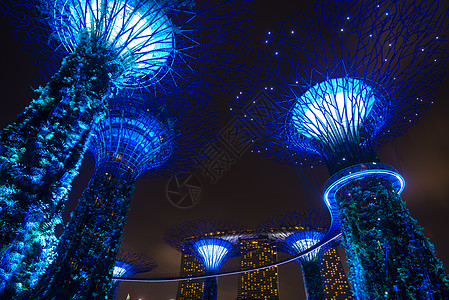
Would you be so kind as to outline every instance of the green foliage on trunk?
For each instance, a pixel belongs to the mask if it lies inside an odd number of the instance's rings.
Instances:
[[[111,92],[109,74],[113,65],[112,54],[100,45],[85,39],[74,53],[65,58],[59,70],[45,87],[39,89],[40,96],[30,104],[15,122],[2,131],[0,137],[1,152],[0,161],[0,228],[0,258],[2,263],[0,269],[0,298],[11,298],[16,294],[26,290],[32,286],[51,260],[51,254],[55,245],[54,228],[61,220],[61,215],[73,178],[77,175],[80,164],[88,145],[92,126],[105,114],[104,100]]]
[[[321,276],[321,264],[320,262],[321,256],[315,260],[311,261],[301,261],[301,268],[303,275],[305,287],[306,287],[307,297],[308,300],[325,300],[325,295],[324,288],[325,288],[323,280]]]
[[[342,221],[343,244],[346,250],[350,271],[349,276],[357,299],[445,299],[449,297],[449,282],[441,263],[436,257],[434,247],[422,233],[400,197],[394,190],[391,184],[388,180],[372,176],[364,179],[351,182],[339,190],[336,197],[339,208],[339,216]]]
[[[74,299],[112,299],[113,284],[112,277],[115,258],[119,248],[131,197],[134,189],[134,180],[117,180],[104,172],[98,171],[91,180],[87,188],[80,199],[76,209],[68,226],[61,237],[57,250],[58,256],[41,279],[32,295],[26,295],[31,299],[46,299],[62,292]]]
[[[217,278],[215,277],[205,278],[204,284],[203,297],[202,299],[205,300],[216,300],[217,298],[217,291],[218,287],[217,282]]]

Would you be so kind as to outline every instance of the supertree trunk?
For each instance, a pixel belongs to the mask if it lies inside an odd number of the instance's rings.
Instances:
[[[68,299],[112,299],[113,284],[112,277],[114,263],[121,241],[121,237],[124,227],[127,213],[134,188],[134,181],[123,179],[117,180],[109,173],[102,170],[97,171],[83,194],[68,226],[61,237],[57,249],[58,256],[53,262],[37,285],[32,295],[25,299],[45,299],[62,295],[70,296]]]
[[[324,284],[321,276],[321,272],[320,261],[301,262],[301,269],[303,274],[304,284],[306,288],[307,298],[309,300],[325,300]]]
[[[208,277],[210,278],[206,278],[204,283],[203,300],[216,300],[217,298],[217,291],[218,287],[217,282],[217,278],[215,277]]]
[[[92,125],[104,115],[103,101],[110,89],[108,73],[112,64],[111,54],[100,45],[85,40],[74,53],[67,56],[62,63],[61,67],[48,84],[39,90],[40,95],[19,117],[16,123],[9,126],[1,132],[0,149],[0,226],[2,230],[0,234],[0,297],[10,297],[33,285],[51,259],[37,259],[38,255],[49,256],[54,245],[54,227],[60,220],[60,215],[73,179],[76,175],[88,144]]]
[[[447,277],[440,261],[436,259],[434,247],[422,233],[400,197],[395,191],[390,181],[384,178],[372,176],[350,182],[341,188],[337,193],[335,198],[339,206],[339,215],[342,221],[343,244],[346,249],[350,271],[349,275],[357,299],[449,299],[449,287]]]

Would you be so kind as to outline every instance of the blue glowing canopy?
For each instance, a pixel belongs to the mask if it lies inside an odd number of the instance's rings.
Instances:
[[[243,226],[234,222],[214,219],[206,220],[197,220],[187,221],[169,229],[164,235],[164,240],[172,247],[183,253],[188,253],[200,260],[204,267],[206,274],[214,274],[218,272],[222,265],[226,260],[239,254],[240,252],[237,246],[239,239],[243,234],[244,230]]]
[[[113,273],[113,277],[123,277],[123,278],[131,276],[135,274],[132,272],[133,266],[124,262],[118,261],[116,261],[114,266]]]
[[[135,178],[145,171],[163,165],[169,158],[173,151],[173,139],[176,134],[169,126],[167,118],[161,112],[162,108],[152,107],[139,100],[129,100],[117,99],[109,102],[108,107],[108,114],[106,118],[98,123],[94,130],[92,141],[89,146],[96,158],[96,168],[102,168],[106,167],[106,171],[110,169],[118,168],[123,171],[132,174]]]
[[[275,241],[279,250],[295,256],[300,253],[308,250],[322,240],[327,235],[331,219],[327,210],[319,209],[303,209],[290,211],[267,220],[260,225],[262,230],[269,232],[269,237]],[[312,261],[327,249],[328,245],[315,249],[300,257],[298,261]]]
[[[335,141],[347,136],[350,131],[355,135],[370,113],[376,101],[375,95],[370,87],[360,80],[351,78],[337,78],[327,80],[317,84],[306,91],[297,101],[291,111],[291,122],[298,132],[309,138],[321,139],[324,142]]]
[[[124,278],[131,277],[136,274],[150,271],[157,267],[156,262],[151,258],[144,254],[136,252],[131,250],[119,248],[114,265],[113,272],[113,277],[118,278]]]
[[[153,77],[167,61],[174,48],[174,34],[172,24],[163,8],[155,1],[149,0],[145,1],[125,0],[68,0],[59,4],[60,8],[55,14],[55,24],[57,36],[67,50],[71,52],[77,47],[83,34],[87,34],[96,39],[105,41],[116,54],[121,62],[122,76],[125,82],[131,83],[132,78],[144,76]]]
[[[439,1],[422,1],[417,5],[412,1],[329,1],[319,1],[309,6],[305,14],[289,16],[279,27],[269,31],[263,40],[259,42],[257,59],[255,63],[258,76],[244,88],[237,91],[232,111],[237,112],[246,123],[241,128],[249,127],[248,134],[250,138],[256,133],[262,138],[253,139],[253,150],[283,163],[308,166],[325,162],[331,174],[357,163],[379,161],[374,149],[402,133],[415,123],[435,95],[435,85],[441,81],[446,71],[447,53],[447,36],[443,34],[447,29],[447,11],[439,8]],[[253,100],[254,105],[249,105],[249,99]]]
[[[223,263],[225,262],[225,258],[233,247],[231,243],[225,240],[217,238],[205,238],[197,241],[192,244],[198,254],[197,256],[201,261],[206,271],[218,271]]]
[[[286,238],[285,241],[291,248],[291,254],[297,254],[308,249],[316,244],[325,236],[325,232],[313,231],[299,231],[294,233],[293,233]],[[300,260],[311,261],[317,258],[320,253],[321,248],[318,248],[301,257]]]

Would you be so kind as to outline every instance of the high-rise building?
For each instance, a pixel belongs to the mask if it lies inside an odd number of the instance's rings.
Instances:
[[[325,253],[321,263],[321,272],[323,280],[325,287],[325,294],[326,300],[340,300],[353,299],[351,289],[346,275],[342,265],[341,260],[336,247],[331,248]]]
[[[179,281],[178,286],[176,300],[201,300],[203,296],[204,280],[200,279],[193,280]],[[181,268],[180,273],[182,276],[195,275],[200,275],[204,273],[204,269],[201,263],[197,258],[190,254],[186,253],[181,253]]]
[[[239,274],[238,283],[238,295],[237,300],[254,300],[258,299],[271,300],[279,300],[279,295],[278,282],[277,267],[272,267],[252,272]],[[273,263],[276,261],[276,249],[274,243],[266,236],[260,235],[258,236],[247,236],[239,238],[239,245],[240,249],[243,254],[240,258],[240,270],[255,268]]]

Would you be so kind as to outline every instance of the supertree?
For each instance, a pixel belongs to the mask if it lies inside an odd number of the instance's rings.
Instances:
[[[217,274],[225,261],[234,256],[239,255],[238,244],[238,240],[242,233],[243,227],[234,222],[215,220],[198,220],[185,222],[169,229],[164,235],[164,239],[170,246],[183,253],[188,253],[200,260],[204,268],[205,275]],[[217,299],[217,278],[212,276],[205,279],[203,291],[203,300],[213,300]]]
[[[316,209],[314,210],[296,210],[278,216],[264,222],[259,226],[262,231],[268,232],[269,237],[275,241],[279,250],[292,255],[297,255],[315,245],[325,237],[330,225],[328,211]],[[328,245],[319,247],[307,254],[300,257],[297,261],[300,264],[306,290],[307,299],[325,299],[324,283],[321,274],[321,260],[325,252],[329,249]]]
[[[324,162],[331,176],[326,185],[324,199],[334,216],[332,230],[339,230],[340,220],[343,240],[350,268],[350,277],[357,299],[440,299],[449,297],[449,283],[441,263],[437,258],[433,246],[423,234],[399,196],[405,185],[403,178],[391,167],[379,162],[375,149],[400,133],[414,123],[433,98],[435,87],[444,75],[447,58],[447,13],[437,1],[325,1],[311,6],[306,15],[290,16],[281,26],[279,33],[269,31],[265,40],[260,43],[257,67],[258,80],[243,98],[253,97],[253,104],[246,106],[242,117],[260,135],[253,139],[255,151],[273,156],[280,161],[306,166]]]
[[[218,49],[219,45],[233,43],[226,37],[239,31],[237,16],[245,11],[245,3],[235,4],[232,0],[219,3],[203,2],[197,5],[192,0],[154,1],[116,0],[108,1],[86,0],[35,0],[15,1],[2,1],[0,7],[16,27],[19,39],[25,39],[26,47],[35,52],[38,60],[45,66],[56,57],[64,57],[59,68],[46,85],[36,90],[40,95],[19,116],[16,122],[4,129],[0,135],[0,226],[2,230],[0,234],[0,291],[4,289],[6,283],[27,267],[22,262],[26,256],[35,256],[45,252],[50,253],[54,245],[53,231],[56,224],[61,222],[60,214],[88,144],[93,126],[107,114],[105,101],[116,94],[119,89],[146,86],[153,91],[207,78],[207,85],[223,83],[219,78],[232,58],[228,51]],[[35,278],[31,271],[28,276],[33,283]],[[217,66],[220,71],[213,72],[213,66]]]
[[[136,93],[125,93],[108,100],[107,116],[94,127],[89,148],[95,156],[95,167],[93,176],[78,202],[70,221],[59,240],[56,250],[57,256],[31,292],[20,293],[18,299],[47,299],[47,297],[70,297],[70,299],[103,299],[110,298],[114,260],[118,251],[135,182],[140,175],[145,174],[154,177],[189,168],[193,165],[193,157],[214,134],[215,124],[215,114],[208,103],[197,100],[186,101],[190,95],[186,92],[163,94],[147,99],[151,95]]]
[[[136,274],[148,272],[156,268],[157,264],[155,260],[151,258],[144,254],[136,252],[132,250],[125,249],[119,248],[115,261],[113,272],[113,277],[118,278],[125,278],[134,276]],[[114,290],[116,291],[119,285],[119,281],[115,283]]]

